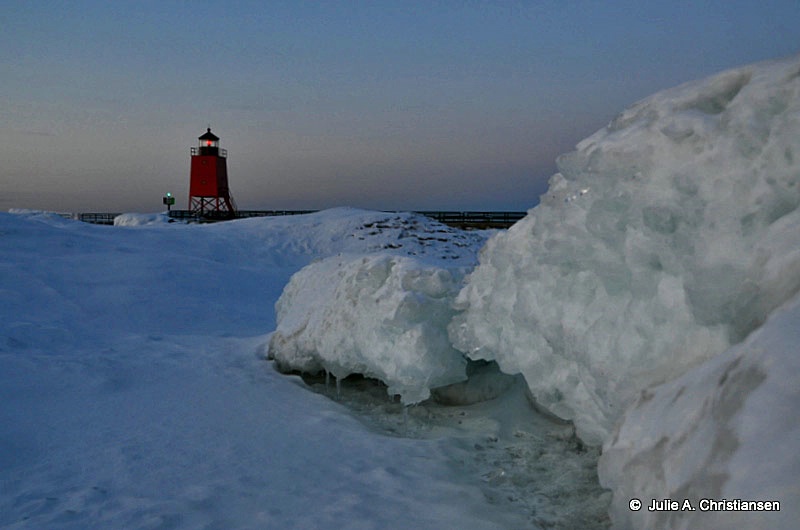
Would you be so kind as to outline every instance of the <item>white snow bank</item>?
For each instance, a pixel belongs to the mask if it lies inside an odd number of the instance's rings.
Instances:
[[[391,395],[399,394],[404,403],[415,403],[428,398],[431,389],[466,379],[466,358],[451,346],[446,328],[454,313],[450,305],[461,287],[464,274],[477,262],[477,253],[490,232],[464,231],[446,226],[418,214],[369,212],[367,216],[349,208],[328,211],[323,218],[332,232],[328,243],[315,243],[317,256],[330,256],[336,248],[339,253],[311,264],[293,275],[276,305],[277,328],[269,343],[269,354],[281,369],[313,373],[325,370],[340,378],[356,373],[379,379],[388,385]]]
[[[599,468],[601,483],[614,491],[611,515],[616,528],[693,528],[716,529],[741,528],[795,528],[800,517],[798,482],[800,463],[797,454],[800,427],[796,420],[800,402],[800,297],[795,297],[786,307],[775,312],[763,326],[742,343],[668,383],[641,393],[604,449]],[[700,499],[717,500],[780,501],[780,512],[735,511],[704,513]],[[681,505],[686,498],[696,511],[649,512],[646,508],[653,499],[676,499]],[[640,511],[632,512],[628,503],[634,497],[646,504]]]
[[[344,256],[332,257],[309,265],[293,276],[276,304],[278,326],[270,341],[269,354],[282,369],[313,373],[326,370],[340,379],[355,373],[379,379],[386,383],[391,395],[399,394],[404,403],[416,403],[429,397],[430,389],[466,379],[466,358],[450,345],[446,329],[453,315],[451,303],[460,288],[463,274],[458,268],[446,269],[426,265],[414,258],[379,254],[370,256]]]
[[[162,224],[167,224],[173,221],[165,213],[153,213],[149,214],[137,213],[124,213],[115,217],[113,222],[114,226],[148,226]]]
[[[64,224],[67,220],[71,219],[72,214],[62,214],[50,211],[21,208],[9,208],[8,213],[20,218],[25,218],[38,220],[48,222],[52,224]]]
[[[47,297],[35,304],[31,295],[7,296],[6,307],[15,318],[0,321],[0,343],[6,333],[33,347],[47,337],[47,343],[55,341],[68,329],[73,341],[119,331],[160,334],[175,332],[174,322],[179,321],[183,332],[247,336],[275,328],[273,305],[292,275],[315,259],[345,252],[368,254],[378,251],[453,264],[475,263],[478,248],[486,240],[486,233],[458,231],[420,215],[340,208],[304,215],[245,219],[215,224],[156,223],[131,229],[87,224],[45,212],[15,210],[14,215],[0,214],[0,230],[9,249],[4,256],[8,261],[11,249],[22,252],[14,267],[0,263],[0,274],[21,292],[38,293],[41,280],[34,273],[63,280],[58,286],[45,292]],[[37,310],[38,303],[49,308],[50,314],[43,320]],[[218,298],[230,301],[221,312]]]
[[[800,55],[789,59],[744,67],[656,94],[628,108],[607,127],[580,143],[574,152],[558,158],[558,170],[540,204],[511,229],[492,238],[481,253],[480,263],[456,301],[462,312],[449,327],[453,344],[474,359],[496,360],[506,373],[523,373],[538,403],[562,418],[574,420],[580,436],[589,443],[603,443],[616,421],[641,390],[675,377],[742,340],[800,288]]]
[[[335,208],[310,214],[244,219],[211,225],[197,225],[193,227],[236,241],[243,237],[260,242],[264,252],[276,263],[298,269],[312,260],[345,253],[354,254],[365,254],[383,252],[456,265],[473,265],[476,261],[477,250],[485,243],[490,231],[464,231],[444,225],[420,214],[405,212],[385,212],[346,208]]]

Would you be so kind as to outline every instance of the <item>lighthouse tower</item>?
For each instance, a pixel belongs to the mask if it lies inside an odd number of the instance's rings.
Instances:
[[[236,209],[228,187],[227,168],[226,162],[227,150],[219,148],[219,138],[208,128],[206,132],[198,138],[199,146],[191,148],[191,167],[189,201],[189,209],[192,213],[201,217],[221,219],[235,217]]]

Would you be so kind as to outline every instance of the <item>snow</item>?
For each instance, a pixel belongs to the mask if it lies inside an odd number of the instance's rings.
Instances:
[[[464,274],[474,266],[477,252],[490,232],[465,232],[417,217],[388,217],[368,227],[394,239],[369,255],[341,253],[308,265],[292,277],[276,304],[277,328],[269,343],[269,355],[282,370],[309,373],[327,371],[339,379],[358,373],[387,383],[390,395],[399,395],[403,403],[412,404],[428,399],[431,389],[466,380],[466,358],[450,345],[446,327],[453,316],[452,301],[460,289]]]
[[[409,218],[389,218],[373,225],[374,230],[396,239],[370,255],[341,253],[308,265],[292,277],[276,304],[278,326],[270,341],[269,354],[283,370],[313,373],[325,370],[340,380],[354,373],[376,378],[389,385],[388,393],[399,396],[404,403],[417,403],[430,397],[430,389],[466,380],[466,358],[450,345],[446,327],[453,315],[452,302],[461,287],[461,279],[475,260],[477,250],[485,240],[487,233],[459,231],[427,220],[423,227],[412,228]],[[429,252],[430,242],[434,244],[435,252]]]
[[[540,204],[515,226],[489,240],[480,255],[480,263],[457,298],[458,313],[450,327],[452,342],[472,359],[496,360],[504,372],[523,374],[539,406],[564,419],[573,421],[582,440],[602,445],[617,422],[643,389],[671,380],[740,342],[764,322],[770,313],[800,291],[800,56],[743,67],[655,94],[623,111],[612,123],[580,143],[575,151],[558,158],[558,170]]]
[[[800,341],[800,296],[796,296],[786,306],[774,312],[765,324],[740,344],[666,384],[642,392],[604,448],[599,467],[601,482],[615,492],[611,513],[616,528],[794,528],[800,517],[797,478],[800,474],[800,460],[797,456],[800,427],[795,420],[800,403],[800,358],[797,354]],[[741,511],[702,512],[698,503],[703,498],[754,501],[780,501],[780,512]],[[630,511],[627,504],[631,498],[692,500],[696,511],[671,512]]]
[[[152,214],[130,213],[124,213],[115,217],[113,223],[114,226],[145,226],[155,224],[163,224],[173,222],[166,213]]]
[[[328,372],[340,380],[354,373],[375,378],[387,384],[390,395],[399,395],[403,403],[414,404],[430,397],[430,389],[466,380],[466,358],[450,345],[446,328],[453,315],[451,302],[460,289],[463,276],[474,264],[478,248],[485,242],[488,232],[463,232],[420,217],[405,215],[393,216],[368,224],[369,234],[379,234],[392,239],[369,253],[342,253],[314,262],[293,275],[276,304],[277,328],[269,343],[269,357],[283,370],[307,373]]]
[[[417,403],[430,397],[430,389],[466,380],[466,359],[450,345],[446,330],[453,313],[450,304],[460,287],[460,277],[447,269],[421,267],[419,261],[411,258],[380,254],[375,256],[334,257],[309,265],[293,276],[276,305],[278,328],[271,338],[269,352],[282,368],[310,373],[326,370],[339,379],[356,373],[375,378],[387,383],[389,394],[399,395],[404,403]]]
[[[272,307],[291,275],[315,259],[343,251],[368,253],[393,243],[395,252],[447,253],[413,237],[397,239],[402,228],[426,223],[417,216],[338,209],[305,216],[244,220],[212,225],[153,224],[119,227],[89,225],[41,212],[0,213],[0,317],[0,528],[440,528],[443,520],[464,528],[523,527],[528,515],[490,502],[483,491],[492,487],[453,462],[454,442],[448,438],[390,437],[363,423],[340,404],[310,391],[300,379],[275,372],[260,353],[276,323]],[[366,227],[388,219],[397,219],[396,228]]]

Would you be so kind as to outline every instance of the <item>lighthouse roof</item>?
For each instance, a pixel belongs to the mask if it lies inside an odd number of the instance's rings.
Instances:
[[[207,132],[197,138],[200,140],[206,140],[219,141],[219,137],[218,137],[212,133],[210,128],[207,128]]]

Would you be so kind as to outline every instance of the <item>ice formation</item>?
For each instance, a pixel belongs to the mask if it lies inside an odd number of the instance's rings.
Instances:
[[[744,67],[658,93],[628,108],[602,130],[580,143],[575,151],[561,157],[547,193],[525,219],[489,240],[481,252],[480,263],[455,301],[461,312],[450,325],[451,341],[473,359],[496,360],[505,373],[523,373],[539,405],[562,418],[573,420],[582,439],[596,445],[606,440],[616,421],[644,388],[670,380],[746,338],[773,311],[800,289],[800,56],[787,59]]]
[[[143,226],[165,224],[172,221],[166,213],[153,213],[149,214],[135,213],[124,213],[115,217],[113,221],[113,226]]]
[[[453,315],[451,303],[461,286],[460,268],[447,269],[425,264],[417,259],[380,253],[372,256],[336,256],[311,264],[294,275],[276,304],[278,326],[270,341],[269,354],[282,369],[313,373],[327,370],[339,379],[355,373],[379,379],[387,384],[390,395],[399,395],[404,403],[415,403],[428,398],[431,389],[466,379],[466,358],[450,345],[446,327]]]
[[[601,482],[614,491],[611,515],[616,528],[695,528],[714,529],[743,528],[794,528],[800,518],[797,485],[800,469],[797,453],[800,427],[795,420],[800,404],[800,358],[797,354],[800,340],[800,297],[795,297],[787,306],[775,312],[764,325],[744,342],[670,382],[642,393],[604,448],[599,467]],[[704,511],[700,501],[704,499],[742,501],[780,501],[780,511]],[[627,505],[632,498],[642,499],[648,506],[651,499],[689,500],[694,511],[651,512],[645,508],[632,512]]]
[[[476,264],[478,250],[490,233],[481,231],[468,232],[445,226],[419,214],[366,212],[359,216],[350,211],[343,219],[352,225],[343,225],[337,220],[336,233],[351,233],[336,244],[341,252],[312,263],[293,275],[276,304],[277,328],[269,342],[269,355],[282,370],[310,373],[326,371],[340,379],[354,373],[376,378],[387,384],[392,395],[399,395],[404,403],[415,403],[428,398],[431,389],[466,379],[466,358],[449,343],[447,326],[453,315],[452,302],[462,285],[463,276]]]

